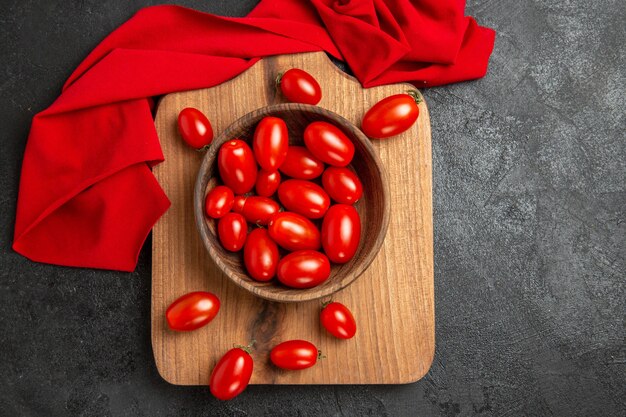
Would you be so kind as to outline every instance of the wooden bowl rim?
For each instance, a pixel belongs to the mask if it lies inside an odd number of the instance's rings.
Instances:
[[[247,113],[234,121],[217,136],[204,156],[198,172],[194,190],[194,213],[197,227],[204,245],[213,261],[218,267],[229,279],[240,287],[263,299],[280,302],[298,302],[316,300],[333,294],[352,284],[371,264],[379,252],[388,231],[390,207],[387,172],[369,139],[357,126],[333,111],[314,105],[295,103],[283,103],[262,107]],[[361,143],[374,162],[379,172],[382,188],[383,213],[381,228],[372,248],[364,257],[360,263],[342,279],[333,285],[296,290],[292,293],[277,293],[243,279],[232,272],[230,267],[224,263],[211,245],[209,237],[210,231],[205,219],[204,208],[205,191],[210,178],[209,173],[214,162],[219,148],[222,144],[236,136],[232,133],[251,123],[248,121],[264,116],[268,116],[281,111],[305,111],[317,114],[337,120],[341,124],[353,127],[354,135]]]

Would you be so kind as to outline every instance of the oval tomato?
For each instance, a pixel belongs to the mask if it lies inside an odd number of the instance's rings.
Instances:
[[[417,104],[417,92],[413,95],[407,94],[399,94],[388,97],[380,101],[370,108],[362,120],[362,130],[368,136],[375,139],[379,139],[386,138],[397,135],[409,129],[415,122],[419,115],[419,108]]]
[[[283,162],[286,156],[288,145],[288,133],[286,124],[282,119],[268,116],[262,119],[257,126],[252,140],[254,154],[258,163],[264,170],[271,171],[275,171]]]
[[[290,177],[300,179],[312,179],[317,177],[322,174],[324,167],[323,162],[318,159],[308,150],[304,147],[300,146],[289,146],[285,160],[279,169],[281,172]]]
[[[242,214],[247,221],[254,224],[263,225],[267,225],[273,215],[279,212],[280,208],[277,202],[266,197],[254,196],[250,196],[248,197],[243,197],[238,200],[236,199],[233,209],[234,212]]]
[[[245,243],[247,235],[247,224],[245,218],[241,214],[230,212],[218,220],[218,236],[222,245],[226,250],[234,252],[241,250]]]
[[[335,337],[343,339],[351,339],[355,334],[357,329],[355,320],[349,309],[343,304],[336,302],[332,302],[325,305],[320,314],[320,321],[324,328]]]
[[[278,196],[280,201],[285,208],[290,211],[295,212],[309,218],[313,219],[322,218],[330,205],[330,199],[326,192],[317,184],[304,180],[292,179],[282,182],[278,189]]]
[[[362,197],[363,191],[362,185],[358,177],[354,172],[347,168],[339,167],[328,167],[322,175],[322,184],[324,189],[333,200],[339,203],[346,204],[354,204]]]
[[[177,122],[179,131],[184,141],[190,146],[196,149],[201,149],[207,147],[213,141],[213,130],[209,121],[201,111],[195,108],[185,108],[179,113]]]
[[[288,101],[292,102],[316,105],[321,100],[322,96],[321,88],[315,78],[308,73],[300,69],[294,68],[285,72],[281,77],[279,82],[282,93]]]
[[[279,281],[286,286],[294,288],[312,288],[324,282],[329,278],[331,269],[327,256],[317,251],[311,250],[300,250],[291,253],[282,258],[279,263],[277,269],[277,276]]]
[[[339,128],[332,124],[322,121],[316,121],[308,125],[305,130],[303,135],[306,146],[313,155],[322,161],[331,165],[342,167],[348,165],[354,157],[355,149],[353,142]]]
[[[273,195],[277,190],[279,186],[281,181],[281,177],[279,171],[273,171],[271,172],[263,170],[260,170],[257,175],[256,188],[256,193],[260,196],[269,197]]]
[[[268,229],[270,236],[277,244],[285,249],[290,251],[310,249],[315,251],[321,247],[321,238],[320,233],[316,226],[308,219],[300,214],[289,212],[279,212],[273,216],[268,225]]]
[[[243,392],[248,385],[253,371],[253,362],[252,358],[248,352],[241,348],[233,348],[226,353],[218,362],[211,373],[210,382],[210,392],[217,398],[221,400],[230,400]]]
[[[257,168],[253,153],[247,143],[238,139],[233,139],[223,144],[220,149],[218,155],[218,167],[221,178],[225,185],[232,189],[235,194],[244,194],[250,191],[254,186],[256,182]]]
[[[322,226],[322,245],[326,254],[331,261],[335,263],[345,263],[352,259],[358,248],[361,232],[361,224],[359,215],[356,209],[352,205],[337,204],[330,207],[324,218]]]
[[[244,263],[249,274],[253,278],[258,281],[269,281],[274,277],[279,258],[279,254],[277,245],[270,237],[266,229],[257,228],[248,235],[244,248]]]
[[[238,213],[242,214],[244,204],[248,197],[246,196],[235,196],[233,202],[233,204],[231,208],[232,211]]]
[[[299,370],[309,368],[316,364],[317,360],[321,357],[321,353],[315,345],[307,341],[301,340],[289,340],[281,343],[274,347],[270,354],[270,358],[273,364],[280,368],[290,370]]]
[[[222,217],[231,210],[234,200],[234,194],[232,190],[225,186],[216,186],[207,194],[205,202],[205,211],[208,216],[216,219]]]
[[[186,294],[175,300],[166,310],[166,319],[170,329],[178,331],[189,331],[197,329],[204,326],[213,320],[220,308],[220,302],[217,296],[208,292],[199,291]]]

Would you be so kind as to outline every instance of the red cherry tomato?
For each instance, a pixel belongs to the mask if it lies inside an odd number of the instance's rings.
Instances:
[[[178,129],[184,141],[190,146],[196,149],[201,149],[208,146],[213,141],[213,130],[209,121],[201,111],[195,108],[185,108],[179,113],[178,120]]]
[[[330,205],[330,199],[326,192],[318,185],[312,182],[304,180],[292,179],[282,182],[278,189],[278,196],[280,201],[287,210],[297,213],[309,218],[314,219],[323,217]]]
[[[316,80],[310,74],[300,69],[294,68],[285,72],[280,79],[280,87],[283,95],[291,102],[316,105],[321,100],[322,96],[321,88]]]
[[[277,245],[270,237],[266,229],[257,228],[248,235],[244,248],[244,263],[249,274],[253,278],[258,281],[269,281],[274,277],[279,258],[279,254]]]
[[[247,221],[254,224],[263,225],[267,225],[273,215],[279,212],[280,208],[277,202],[266,197],[254,196],[250,196],[248,197],[243,197],[243,202],[242,202],[236,198],[236,205],[233,206],[233,211],[242,214]]]
[[[186,294],[174,301],[166,310],[166,318],[168,325],[172,330],[181,331],[189,331],[197,329],[204,326],[213,320],[220,308],[220,302],[217,296],[208,292],[197,291]]]
[[[231,208],[233,212],[239,213],[241,214],[243,210],[243,207],[247,198],[249,197],[245,196],[235,196],[233,202],[232,208]]]
[[[318,159],[308,150],[304,147],[300,146],[289,146],[285,160],[279,169],[283,173],[289,177],[301,179],[312,179],[317,177],[322,174],[324,167],[323,162]]]
[[[218,234],[221,244],[226,250],[234,252],[241,250],[245,243],[247,235],[247,224],[245,219],[241,214],[230,212],[218,220]]]
[[[253,371],[253,362],[252,358],[248,352],[241,348],[233,348],[226,353],[217,363],[212,372],[210,380],[210,390],[213,396],[221,400],[230,400],[243,392],[248,385]]]
[[[270,354],[270,358],[273,364],[280,368],[290,370],[299,370],[308,368],[314,366],[321,355],[321,353],[315,345],[307,341],[301,340],[290,340],[279,344],[273,348]]]
[[[260,170],[257,175],[256,188],[256,193],[260,196],[269,197],[273,195],[277,190],[280,184],[281,178],[279,171],[275,171],[271,172],[263,170]]]
[[[308,125],[305,130],[303,135],[306,146],[313,155],[322,161],[331,165],[343,167],[349,164],[353,158],[355,150],[354,145],[350,139],[337,127],[329,123],[322,121],[316,121]]]
[[[419,108],[416,101],[417,93],[415,95],[403,94],[399,94],[388,97],[380,101],[370,108],[363,118],[362,127],[363,132],[368,136],[375,139],[379,139],[386,138],[397,135],[409,129],[415,122],[419,115]]]
[[[342,204],[337,204],[330,207],[324,218],[322,226],[322,245],[326,254],[331,261],[335,263],[346,263],[353,257],[357,250],[360,241],[361,229],[361,224],[359,214],[353,206]]]
[[[244,141],[237,139],[233,139],[223,144],[220,149],[218,155],[218,167],[221,178],[225,185],[232,189],[235,194],[244,194],[250,191],[254,186],[256,182],[257,168],[252,150]]]
[[[341,339],[351,339],[355,334],[357,329],[355,320],[349,309],[343,304],[336,302],[331,302],[323,308],[320,314],[320,319],[321,323],[326,330],[334,336]]]
[[[254,154],[258,163],[264,170],[271,171],[275,171],[283,162],[286,156],[288,145],[288,133],[286,124],[282,119],[275,117],[265,117],[259,123],[256,128],[252,142]]]
[[[289,212],[279,212],[273,216],[268,225],[268,230],[271,238],[279,245],[285,249],[290,251],[303,250],[307,249],[316,250],[321,248],[320,233],[316,226],[308,219],[300,214]]]
[[[220,218],[230,211],[233,205],[234,199],[234,195],[232,190],[225,186],[216,186],[207,194],[205,202],[205,211],[208,216],[214,218]]]
[[[327,256],[317,251],[311,250],[300,250],[291,253],[282,258],[278,264],[277,271],[278,280],[285,285],[294,288],[312,288],[324,282],[329,278],[331,269]]]
[[[322,176],[322,184],[324,189],[333,200],[339,203],[346,204],[354,204],[362,197],[363,191],[362,185],[358,177],[354,172],[347,168],[339,167],[328,167],[324,172]]]

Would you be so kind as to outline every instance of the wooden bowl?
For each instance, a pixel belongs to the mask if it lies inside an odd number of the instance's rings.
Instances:
[[[346,287],[362,274],[374,259],[382,244],[387,231],[389,219],[389,198],[386,172],[368,138],[355,126],[338,114],[316,106],[292,103],[264,107],[247,114],[234,122],[215,139],[204,157],[196,182],[194,196],[194,207],[196,223],[204,244],[215,263],[227,277],[241,287],[262,298],[280,302],[294,302],[318,299],[332,294]],[[290,145],[303,145],[302,135],[307,125],[314,121],[326,121],[338,126],[355,144],[355,155],[351,164],[362,182],[364,191],[363,196],[355,205],[361,219],[361,237],[359,248],[351,261],[342,265],[332,264],[331,275],[324,283],[309,289],[293,289],[282,285],[275,279],[269,282],[257,282],[247,274],[243,261],[243,251],[236,253],[229,252],[222,247],[217,236],[216,220],[208,218],[204,212],[205,195],[218,183],[217,154],[222,144],[234,138],[238,138],[250,143],[258,122],[266,116],[274,116],[284,119],[288,128]]]

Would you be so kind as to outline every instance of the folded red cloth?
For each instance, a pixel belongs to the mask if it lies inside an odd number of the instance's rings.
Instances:
[[[177,91],[213,86],[236,76],[263,56],[321,50],[346,61],[364,86],[406,81],[422,86],[432,86],[484,77],[495,38],[495,31],[477,25],[473,18],[464,16],[464,1],[444,0],[311,0],[264,0],[245,18],[229,18],[212,15],[176,6],[156,6],[143,9],[103,40],[78,67],[67,81],[59,98],[48,108],[34,117],[23,161],[13,246],[14,250],[35,261],[62,265],[133,271],[139,251],[152,226],[170,205],[169,201],[149,168],[163,159],[151,114],[151,96]]]

